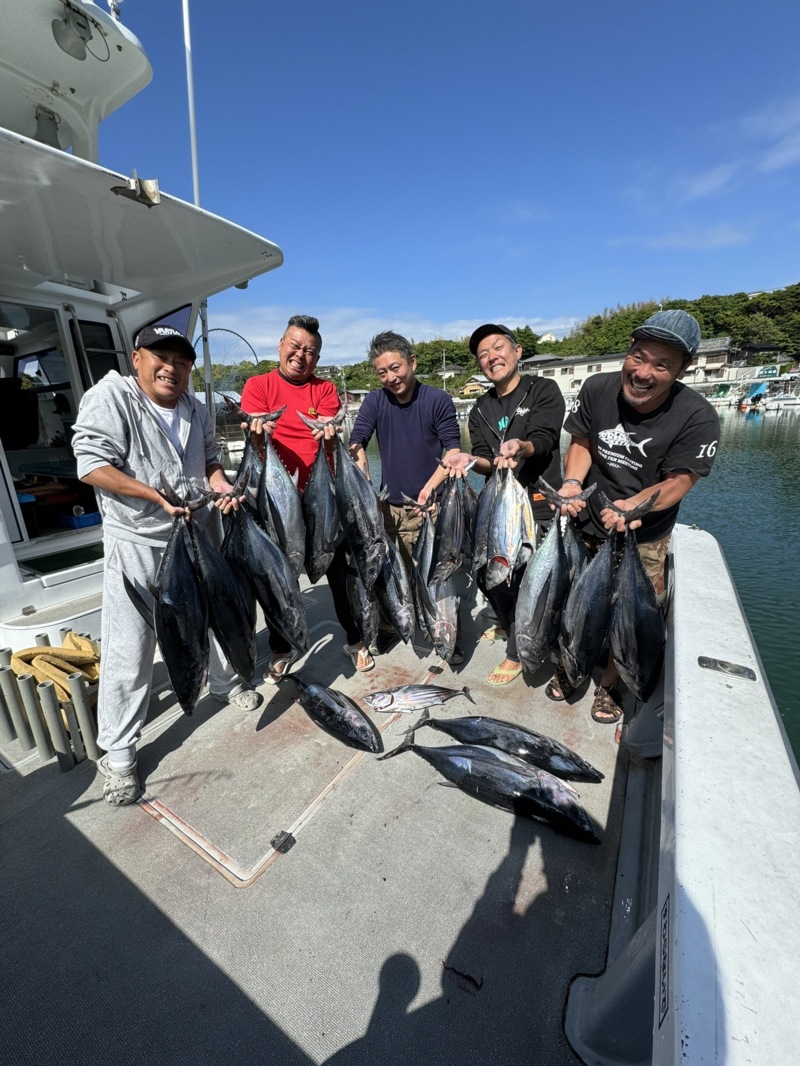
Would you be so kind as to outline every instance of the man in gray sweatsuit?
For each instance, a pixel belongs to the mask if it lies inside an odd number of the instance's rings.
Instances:
[[[123,574],[141,591],[154,581],[175,515],[183,508],[169,504],[158,490],[162,474],[182,498],[197,497],[207,481],[215,492],[232,493],[220,462],[220,453],[206,408],[187,392],[195,358],[194,348],[184,335],[165,325],[145,327],[136,338],[132,358],[137,377],[124,377],[112,370],[83,396],[71,440],[80,479],[98,489],[103,520],[105,556],[102,623],[102,653],[98,700],[98,745],[108,752],[99,765],[105,776],[104,799],[114,807],[135,802],[140,794],[135,746],[146,717],[152,679],[156,637],[130,600],[123,584]],[[261,698],[237,677],[210,634],[209,688],[215,698],[249,711],[258,706]],[[190,518],[202,526],[207,525],[212,513],[204,507]],[[215,504],[224,511],[239,505],[230,495]]]

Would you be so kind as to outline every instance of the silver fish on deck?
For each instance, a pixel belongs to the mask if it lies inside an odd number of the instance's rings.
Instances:
[[[315,683],[305,684],[294,674],[290,677],[297,687],[299,701],[308,715],[323,730],[347,746],[375,753],[384,751],[381,735],[372,722],[350,698],[334,689]]]
[[[363,697],[364,701],[374,710],[382,713],[411,712],[432,706],[440,705],[449,700],[462,695],[474,703],[469,690],[466,686],[456,689],[433,685],[407,685],[388,690],[379,690]]]

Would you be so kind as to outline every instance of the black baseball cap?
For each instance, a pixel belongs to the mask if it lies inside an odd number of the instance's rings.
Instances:
[[[518,345],[519,342],[515,334],[507,327],[502,325],[487,323],[477,328],[472,334],[469,341],[469,347],[470,351],[473,355],[477,354],[477,349],[481,341],[486,337],[490,335],[497,334],[505,335],[511,340],[513,345]]]
[[[681,309],[662,310],[652,315],[640,326],[633,330],[633,339],[652,339],[680,349],[686,358],[691,359],[696,354],[701,338],[701,331],[698,322],[692,315]]]
[[[151,325],[143,328],[136,336],[134,342],[134,349],[144,348],[148,349],[169,348],[179,352],[184,356],[194,362],[196,358],[196,352],[189,340],[179,331],[170,326],[162,325]]]

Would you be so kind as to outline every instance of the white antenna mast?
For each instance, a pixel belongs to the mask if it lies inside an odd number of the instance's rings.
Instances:
[[[194,204],[200,207],[200,195],[195,110],[189,4],[189,0],[182,1],[185,48],[190,135]],[[213,377],[208,339],[207,300],[203,299],[199,307],[201,331],[203,340],[203,360],[206,406],[212,421],[212,426],[216,429],[216,413],[213,392]]]

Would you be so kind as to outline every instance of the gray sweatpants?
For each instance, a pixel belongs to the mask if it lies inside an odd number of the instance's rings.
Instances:
[[[98,696],[98,746],[109,752],[120,752],[134,746],[145,720],[150,696],[156,643],[155,634],[132,603],[123,584],[123,574],[150,601],[147,582],[154,583],[164,548],[131,543],[105,534],[103,602],[101,625],[102,644]],[[228,694],[241,682],[222,652],[214,636],[210,632],[209,687],[214,693]]]

